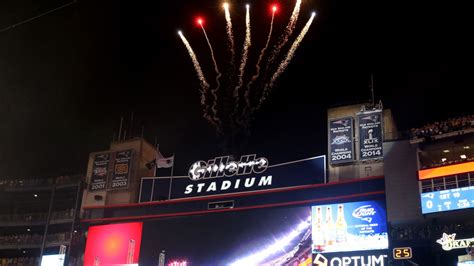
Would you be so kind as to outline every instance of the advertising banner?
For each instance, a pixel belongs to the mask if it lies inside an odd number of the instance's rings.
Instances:
[[[153,195],[153,198],[168,198],[169,187],[171,187],[171,199],[241,192],[290,187],[313,184],[319,184],[324,183],[326,178],[325,167],[325,156],[314,157],[291,162],[271,165],[267,159],[263,157],[257,158],[256,154],[244,155],[237,161],[232,161],[229,156],[218,157],[208,161],[199,161],[191,165],[187,177],[161,178],[155,179]]]
[[[353,136],[353,121],[352,117],[348,117],[329,121],[329,135],[330,159],[330,163],[334,164],[350,162],[354,161]]]
[[[423,214],[439,212],[472,208],[474,207],[474,186],[470,186],[472,187],[467,187],[445,190],[423,193],[421,194],[422,210]]]
[[[111,177],[110,189],[117,189],[128,188],[129,184],[130,175],[131,169],[131,161],[133,153],[133,150],[126,150],[122,151],[115,152],[115,158],[112,179]]]
[[[92,191],[100,190],[104,190],[106,187],[107,180],[108,176],[108,170],[110,158],[110,153],[104,153],[100,154],[96,154],[93,162],[91,180],[89,189]]]
[[[381,199],[376,201],[364,201],[325,205],[312,206],[312,253],[343,252],[365,250],[388,249],[388,240],[385,204]]]
[[[359,141],[360,145],[359,156],[360,160],[367,160],[374,159],[383,158],[383,140],[382,111],[376,111],[374,112],[358,114],[359,136]]]
[[[313,265],[318,266],[366,266],[388,266],[388,259],[387,250],[374,250],[370,251],[358,251],[352,252],[330,253],[321,253],[313,254]]]

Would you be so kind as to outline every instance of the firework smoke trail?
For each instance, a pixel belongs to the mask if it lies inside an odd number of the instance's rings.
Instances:
[[[234,41],[233,33],[232,28],[232,24],[229,9],[229,5],[227,2],[223,4],[223,5],[225,13],[226,25],[226,29],[228,37],[229,44],[229,48],[231,52],[231,63],[233,66],[235,54]]]
[[[275,82],[279,77],[286,69],[289,63],[294,56],[296,50],[305,36],[307,32],[313,21],[316,14],[317,13],[313,12],[310,18],[296,39],[293,43],[285,58],[280,64],[277,70],[273,75],[269,83],[265,87],[261,98],[257,107],[257,110],[261,105],[267,96],[269,92],[269,91],[273,86]]]
[[[297,0],[288,24],[286,27],[285,31],[280,40],[273,51],[269,59],[267,65],[267,70],[274,61],[275,61],[279,54],[283,46],[288,42],[289,38],[292,34],[296,26],[297,21],[299,16],[301,5],[302,0]]]
[[[212,60],[214,65],[214,69],[216,73],[216,88],[211,90],[211,94],[213,95],[214,99],[214,101],[211,108],[213,113],[213,119],[218,123],[219,123],[219,119],[217,116],[217,102],[218,98],[217,93],[220,87],[220,82],[219,80],[222,75],[219,70],[217,64],[212,46],[206,32],[204,26],[203,28],[202,19],[197,22],[200,24],[210,50]]]
[[[220,128],[217,123],[213,120],[209,114],[208,114],[205,101],[205,95],[209,88],[210,87],[204,76],[198,60],[191,46],[181,31],[177,31],[190,56],[194,66],[197,75],[200,82],[201,88],[200,93],[201,91],[201,106],[203,107],[204,117],[205,118],[213,125],[217,128],[218,132],[220,132]]]
[[[250,81],[247,85],[247,88],[245,92],[245,96],[246,105],[242,115],[243,115],[247,112],[251,105],[249,96],[250,92],[251,85],[257,80],[260,74],[260,64],[267,49],[268,48],[272,33],[273,29],[273,23],[275,14],[277,7],[273,6],[272,10],[272,14],[269,31],[266,43],[264,47],[261,51],[256,65],[256,70],[257,70],[255,75],[253,75]]]
[[[235,97],[236,105],[233,114],[234,117],[238,111],[239,103],[239,89],[242,87],[243,83],[243,77],[245,69],[246,64],[248,59],[248,54],[249,48],[251,45],[251,34],[250,15],[249,6],[247,3],[246,8],[246,32],[245,39],[243,47],[241,62],[239,69],[239,76],[238,84],[235,88],[233,93],[234,99]],[[237,118],[237,123],[239,123],[238,119]]]

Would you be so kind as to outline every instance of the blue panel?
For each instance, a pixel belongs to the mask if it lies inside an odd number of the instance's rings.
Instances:
[[[464,209],[474,207],[474,186],[469,187],[465,187],[461,188],[424,193],[421,194],[422,212],[423,214],[439,212]]]

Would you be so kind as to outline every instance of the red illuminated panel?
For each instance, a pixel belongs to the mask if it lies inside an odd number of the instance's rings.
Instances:
[[[105,266],[134,264],[138,265],[143,223],[141,222],[136,222],[134,223],[112,224],[108,225],[96,226],[89,227],[84,259],[84,266]]]
[[[458,174],[470,172],[474,172],[474,162],[466,162],[468,163],[464,163],[446,166],[434,168],[427,169],[418,171],[419,180],[424,180]]]

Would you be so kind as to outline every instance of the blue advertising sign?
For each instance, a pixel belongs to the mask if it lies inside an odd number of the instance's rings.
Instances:
[[[325,183],[326,177],[325,169],[326,165],[325,156],[314,157],[291,162],[271,165],[267,159],[263,157],[258,157],[254,154],[250,155],[244,155],[237,161],[232,161],[229,156],[218,157],[207,161],[199,161],[191,165],[188,176],[178,177],[159,178],[155,179],[152,199],[168,199],[169,187],[171,187],[170,199],[223,194],[299,186],[304,185]],[[142,185],[142,190],[145,189]]]
[[[359,156],[360,160],[366,160],[382,158],[383,156],[383,143],[382,120],[382,111],[376,111],[374,112],[358,114],[359,134],[360,147],[359,152]]]
[[[423,193],[421,194],[422,212],[423,214],[439,212],[472,208],[474,207],[474,186],[466,187],[439,191]]]
[[[330,159],[331,164],[343,163],[350,162],[354,161],[353,136],[353,121],[352,117],[348,117],[329,121],[329,137]]]
[[[384,201],[380,200],[365,201],[312,206],[312,253],[342,252],[352,251],[388,249],[388,239],[386,219],[386,210]]]

